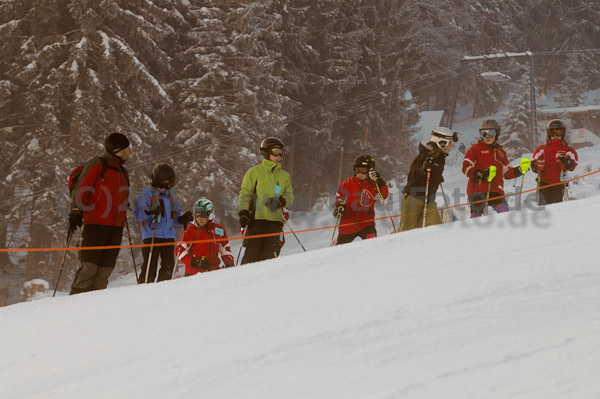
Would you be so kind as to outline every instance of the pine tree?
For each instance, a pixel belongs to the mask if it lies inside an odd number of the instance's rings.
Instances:
[[[524,71],[516,85],[515,89],[509,100],[509,110],[504,116],[504,120],[502,124],[502,130],[501,141],[507,152],[509,159],[520,157],[525,153],[533,151],[532,144],[534,140],[531,136],[531,113],[530,90],[530,77],[528,71]],[[536,119],[539,119],[539,112],[537,112]]]
[[[563,71],[563,77],[561,81],[555,88],[558,93],[555,99],[561,107],[573,107],[580,106],[583,102],[583,94],[588,88],[588,75],[583,63],[584,57],[583,55],[574,54],[566,56],[566,64]]]

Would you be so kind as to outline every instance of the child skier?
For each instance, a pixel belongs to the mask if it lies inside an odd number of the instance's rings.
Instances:
[[[501,129],[499,124],[494,120],[484,120],[480,125],[479,132],[480,140],[469,148],[463,160],[462,171],[469,178],[467,192],[471,210],[471,218],[480,217],[489,204],[499,213],[509,210],[504,194],[503,186],[504,178],[513,179],[522,176],[521,167],[510,167],[506,152],[498,143]],[[490,180],[491,167],[498,171]],[[496,198],[489,201],[485,198]]]
[[[185,276],[216,270],[220,268],[219,255],[227,268],[234,265],[234,258],[230,248],[227,235],[224,227],[214,222],[215,217],[213,204],[209,199],[201,198],[194,203],[193,208],[193,223],[188,226],[184,233],[181,241],[175,249],[178,259],[182,261],[185,265]]]
[[[140,275],[138,279],[139,284],[143,283],[154,282],[156,278],[158,259],[161,258],[161,266],[158,275],[158,281],[171,279],[174,262],[174,249],[175,231],[174,226],[186,224],[192,221],[192,212],[187,212],[181,216],[182,209],[172,190],[175,180],[175,172],[169,164],[160,163],[154,166],[151,175],[151,186],[142,190],[135,203],[134,210],[134,215],[140,223],[144,244],[159,243],[173,243],[173,245],[157,246],[152,247],[146,246],[142,248],[144,259]],[[152,256],[148,270],[148,259],[151,252]]]
[[[448,127],[438,127],[432,131],[429,142],[420,142],[418,149],[419,153],[413,161],[411,165],[406,186],[403,191],[403,197],[401,205],[400,231],[406,231],[423,226],[425,203],[427,208],[425,225],[434,225],[442,223],[435,200],[438,187],[444,180],[442,176],[445,165],[445,159],[457,138]]]
[[[335,245],[348,243],[359,237],[363,239],[373,238],[377,236],[375,225],[375,215],[374,206],[380,192],[385,200],[389,193],[386,183],[375,169],[375,161],[372,156],[364,154],[357,156],[353,163],[354,176],[347,179],[340,185],[336,193],[336,201],[333,216],[339,219],[339,234]]]
[[[555,119],[550,121],[547,126],[547,138],[546,143],[539,146],[534,152],[531,167],[534,172],[538,174],[538,181],[540,189],[539,194],[539,205],[542,205],[562,202],[567,183],[561,184],[551,185],[555,183],[566,180],[566,172],[574,170],[578,163],[578,154],[573,148],[569,146],[565,139],[566,127],[563,121]]]

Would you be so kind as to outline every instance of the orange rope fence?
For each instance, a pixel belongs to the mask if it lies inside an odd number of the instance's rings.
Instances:
[[[172,246],[176,244],[175,242],[169,242],[165,243],[143,244],[118,245],[108,246],[80,247],[44,248],[0,248],[0,252],[31,252],[62,251],[95,250],[102,249],[133,248],[138,248],[154,246]],[[592,175],[600,173],[600,170],[592,172],[563,181],[547,185],[541,188],[535,188],[527,190],[486,199],[445,207],[441,209],[449,209],[467,206],[473,204],[500,199],[502,198],[534,192],[549,187],[566,184],[573,181],[579,180]],[[233,237],[216,239],[187,241],[183,241],[188,244],[227,241],[246,239],[267,237],[292,234],[292,232],[286,232],[281,232],[257,235],[241,237]],[[303,233],[323,230],[335,228],[335,226],[324,226],[314,228],[299,230],[295,230],[296,233]],[[421,212],[412,212],[408,213],[388,216],[372,219],[374,221],[389,219],[415,214]],[[355,223],[339,224],[337,227],[350,226]],[[437,209],[432,209],[425,212],[439,211]]]

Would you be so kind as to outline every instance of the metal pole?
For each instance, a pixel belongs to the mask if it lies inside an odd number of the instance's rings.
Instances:
[[[536,123],[537,125],[535,114],[536,114],[535,91],[535,81],[534,58],[534,54],[531,52],[529,52],[530,56],[530,108],[531,116],[530,114],[531,134],[531,150],[534,151],[536,147]]]
[[[456,86],[453,103],[450,116],[449,119],[449,128],[452,129],[453,121],[455,113],[459,91],[460,86],[463,72],[464,68],[465,62],[464,60],[461,60],[459,68],[457,81]]]

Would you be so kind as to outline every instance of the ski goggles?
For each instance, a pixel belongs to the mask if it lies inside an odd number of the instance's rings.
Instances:
[[[552,129],[547,129],[547,132],[548,136],[553,137],[560,137],[564,136],[565,132],[565,130],[561,128],[550,128]]]
[[[495,129],[480,129],[479,132],[482,139],[493,138],[495,138],[497,135],[497,130]]]
[[[210,216],[211,212],[202,212],[198,213],[195,213],[194,216],[195,218],[199,218],[208,219]]]
[[[270,154],[274,156],[283,156],[285,152],[282,148],[277,147],[270,149]]]
[[[368,170],[367,168],[363,168],[355,167],[354,170],[355,174],[362,174],[366,175],[368,174]]]

